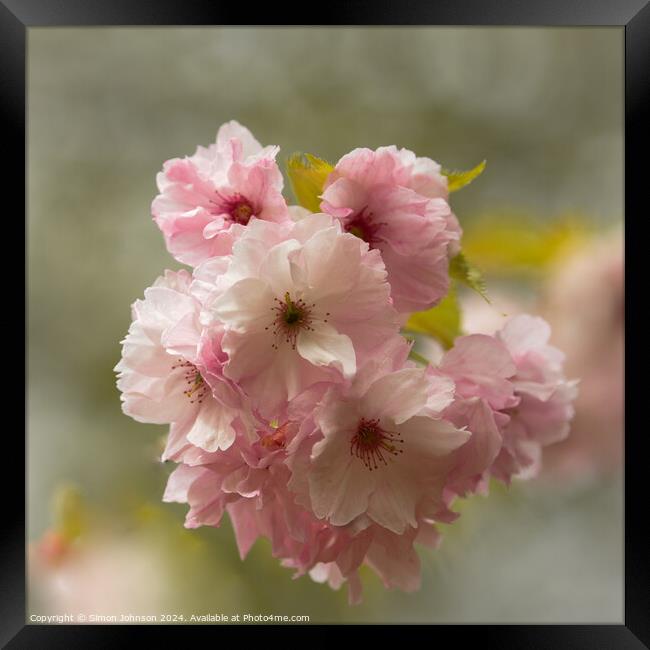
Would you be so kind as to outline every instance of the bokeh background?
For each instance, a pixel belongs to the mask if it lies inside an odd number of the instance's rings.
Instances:
[[[314,622],[623,622],[622,374],[623,316],[623,30],[618,28],[82,28],[29,28],[28,33],[28,263],[29,319],[28,470],[29,614],[88,612],[100,614],[305,614]],[[440,551],[422,551],[423,585],[418,593],[385,592],[376,577],[364,572],[365,603],[349,608],[345,591],[335,592],[281,568],[264,541],[258,542],[245,563],[240,561],[227,517],[220,529],[183,530],[184,506],[159,503],[170,468],[157,461],[165,428],[135,423],[121,413],[113,372],[130,319],[130,305],[164,268],[177,268],[149,214],[156,174],[165,159],[193,153],[197,144],[210,144],[220,124],[233,118],[248,126],[262,143],[281,145],[281,163],[292,151],[309,151],[333,162],[353,147],[397,144],[438,160],[447,168],[466,169],[487,158],[485,174],[451,198],[466,233],[466,253],[486,274],[492,307],[471,295],[464,296],[466,329],[489,329],[505,314],[527,309],[543,314],[554,326],[553,342],[565,349],[570,375],[583,378],[574,438],[548,451],[545,473],[535,481],[506,488],[494,484],[489,495],[463,502],[461,520],[446,529]]]

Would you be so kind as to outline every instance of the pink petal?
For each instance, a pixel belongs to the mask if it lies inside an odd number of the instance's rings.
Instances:
[[[424,407],[427,401],[428,382],[422,369],[414,368],[408,368],[388,374],[372,383],[362,400],[361,410],[367,418],[378,418],[389,417],[398,424],[408,419]]]

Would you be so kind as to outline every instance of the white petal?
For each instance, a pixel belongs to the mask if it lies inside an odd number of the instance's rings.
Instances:
[[[235,440],[235,431],[231,425],[237,413],[221,405],[214,400],[210,400],[201,407],[192,427],[187,435],[187,439],[193,444],[209,452],[228,449]]]
[[[287,207],[290,217],[296,222],[312,214],[309,210],[301,206],[297,205],[289,205]]]
[[[356,370],[356,358],[354,348],[350,339],[345,335],[340,334],[329,324],[321,323],[314,326],[314,331],[303,330],[298,333],[296,344],[296,349],[301,356],[312,364],[319,366],[328,366],[333,365],[339,369],[346,378],[353,376]]]
[[[143,326],[147,330],[151,328],[161,330],[173,325],[183,318],[188,313],[196,312],[196,304],[192,296],[161,286],[154,286],[145,289],[145,301],[137,301],[136,307]]]
[[[310,298],[317,302],[324,297],[342,294],[352,290],[357,284],[359,279],[362,241],[352,235],[340,234],[337,228],[332,227],[317,231],[304,245],[302,251],[302,257],[306,270],[306,274],[310,289]]]
[[[455,385],[452,379],[443,376],[433,375],[428,376],[429,384],[429,393],[426,407],[433,414],[439,414],[453,402],[455,390]]]
[[[471,432],[458,429],[445,420],[439,420],[423,416],[416,416],[399,425],[399,431],[405,442],[405,456],[429,456],[436,457],[448,454],[465,443],[471,436]]]
[[[295,240],[291,239],[275,246],[271,249],[260,267],[259,275],[266,281],[276,296],[283,297],[286,292],[292,293],[295,287],[294,277],[292,277],[290,255],[294,251],[300,249],[300,244]]]
[[[235,120],[231,120],[220,127],[217,134],[216,140],[217,144],[220,149],[227,147],[232,139],[239,140],[242,146],[242,155],[244,159],[255,154],[259,153],[262,148],[261,144],[257,141],[248,128],[244,127]]]
[[[326,228],[334,227],[338,228],[331,216],[321,213],[311,213],[306,215],[297,222],[291,231],[291,237],[304,244],[307,241],[317,232]]]
[[[215,300],[213,304],[213,310],[216,316],[229,328],[239,331],[258,331],[268,325],[273,319],[273,294],[266,283],[260,280],[252,278],[247,278],[236,283]]]
[[[189,313],[173,326],[165,330],[161,337],[161,343],[170,355],[180,355],[190,358],[196,354],[196,350],[200,339],[201,329],[198,320],[198,315],[195,311],[194,313]]]
[[[517,356],[525,353],[532,349],[541,348],[547,344],[551,333],[550,327],[546,321],[539,317],[536,317],[525,314],[520,314],[509,319],[500,332],[499,337],[507,346],[513,355]]]

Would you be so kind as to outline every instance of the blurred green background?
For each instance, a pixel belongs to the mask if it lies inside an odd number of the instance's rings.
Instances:
[[[149,206],[156,192],[155,175],[166,159],[193,153],[197,144],[209,145],[221,123],[234,118],[250,128],[262,143],[281,145],[280,163],[294,150],[312,152],[333,162],[354,147],[396,144],[433,158],[448,168],[469,169],[485,157],[488,169],[472,185],[451,198],[454,208],[467,232],[487,214],[522,214],[540,229],[561,214],[577,215],[589,233],[607,233],[623,219],[623,30],[616,28],[109,28],[29,28],[28,33],[28,286],[29,297],[28,538],[36,546],[56,518],[51,502],[63,484],[74,484],[84,499],[86,567],[61,578],[61,563],[32,568],[29,611],[33,613],[63,612],[84,602],[100,609],[147,613],[251,613],[308,614],[312,621],[569,622],[621,622],[623,617],[622,492],[620,469],[580,481],[539,481],[501,489],[463,504],[461,520],[447,529],[440,551],[422,551],[423,587],[417,594],[385,592],[376,577],[364,573],[365,602],[348,608],[345,589],[335,592],[280,567],[265,542],[258,542],[246,562],[239,561],[228,518],[219,529],[183,530],[184,506],[159,504],[170,468],[156,462],[165,428],[135,423],[122,414],[113,371],[130,319],[130,305],[164,268],[177,268],[150,217]],[[543,274],[514,283],[527,304],[543,291]],[[622,420],[611,436],[622,435]]]

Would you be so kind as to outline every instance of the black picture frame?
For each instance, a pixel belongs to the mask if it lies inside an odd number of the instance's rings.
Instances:
[[[488,648],[631,648],[650,646],[650,540],[644,526],[648,509],[646,496],[647,434],[641,426],[634,428],[636,396],[646,383],[640,373],[641,353],[642,302],[627,298],[643,290],[644,273],[638,266],[648,242],[641,234],[641,224],[647,218],[641,204],[647,176],[647,125],[645,120],[650,66],[650,8],[646,0],[546,0],[542,2],[515,0],[372,0],[309,5],[324,14],[308,15],[297,6],[278,4],[244,6],[215,0],[151,0],[0,0],[0,102],[5,160],[11,160],[4,175],[5,195],[14,200],[13,214],[26,214],[26,193],[20,190],[26,183],[26,29],[37,26],[199,25],[260,24],[265,20],[275,25],[338,25],[440,25],[618,26],[625,30],[625,218],[626,294],[626,346],[625,587],[625,621],[620,625],[438,626],[430,643],[479,644]],[[130,640],[137,642],[150,633],[163,633],[168,643],[172,638],[187,639],[187,626],[56,626],[26,625],[25,545],[25,502],[9,488],[6,480],[3,507],[4,532],[1,543],[0,642],[4,648],[30,648],[114,647]],[[11,425],[5,425],[5,464],[25,465],[25,445]],[[5,315],[4,326],[13,329],[12,318]],[[215,633],[213,629],[196,627],[192,630]],[[292,635],[301,634],[298,626],[291,626]]]

